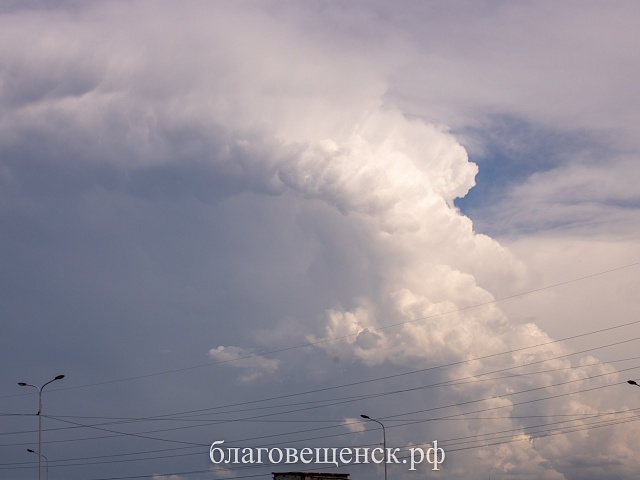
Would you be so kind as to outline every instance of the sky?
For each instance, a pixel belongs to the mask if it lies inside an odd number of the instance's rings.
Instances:
[[[640,279],[640,135],[638,2],[479,1],[427,2],[160,1],[56,2],[0,1],[0,478],[18,480],[37,477],[39,447],[52,480],[195,480],[270,478],[273,471],[320,471],[349,473],[352,480],[384,477],[382,464],[213,464],[208,454],[211,442],[224,440],[224,448],[378,448],[383,441],[380,424],[360,418],[363,413],[385,425],[386,444],[406,459],[410,448],[438,445],[447,455],[438,472],[425,462],[412,472],[406,464],[387,465],[392,478],[606,480],[638,478],[640,471],[640,391],[626,380],[640,379]],[[38,387],[61,375],[42,391],[42,446],[38,446]]]

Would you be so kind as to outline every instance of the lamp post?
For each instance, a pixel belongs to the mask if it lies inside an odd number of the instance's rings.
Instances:
[[[386,457],[387,453],[386,446],[386,432],[385,427],[383,423],[366,415],[362,414],[360,416],[365,419],[368,420],[378,423],[382,428],[383,432],[383,450],[384,472],[384,479],[387,480],[387,466]]]
[[[58,375],[53,379],[39,387],[35,385],[22,382],[17,383],[20,386],[28,386],[34,388],[38,390],[39,400],[39,408],[37,413],[39,420],[39,445],[38,452],[42,452],[42,391],[45,386],[57,380],[63,379],[66,375]],[[39,462],[38,467],[38,479],[41,480],[41,458],[44,456],[40,453],[38,453]]]
[[[41,455],[40,453],[35,451],[32,449],[27,449],[28,452],[36,454],[40,457],[41,456],[45,459],[46,463],[46,480],[48,480],[48,476],[49,466],[48,459],[45,455]]]
[[[640,386],[636,381],[632,380],[628,380],[627,383],[633,385],[640,387]]]

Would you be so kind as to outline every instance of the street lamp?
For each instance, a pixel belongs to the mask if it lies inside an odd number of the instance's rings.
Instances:
[[[46,480],[48,480],[48,474],[49,468],[48,458],[44,455],[42,455],[38,452],[37,452],[32,449],[27,449],[28,452],[36,454],[39,456],[41,455],[44,458],[46,462]]]
[[[20,386],[28,386],[34,388],[38,390],[39,400],[39,408],[37,413],[39,420],[39,445],[38,452],[42,452],[42,391],[45,386],[57,380],[63,379],[66,375],[58,375],[53,379],[39,387],[35,385],[22,382],[17,383]],[[44,456],[40,453],[38,454],[39,462],[39,466],[38,479],[41,480],[41,458]]]
[[[383,423],[366,415],[362,414],[360,416],[365,419],[368,420],[378,423],[382,428],[383,432],[383,449],[384,471],[384,479],[387,480],[387,475],[386,448],[386,432],[385,427]]]
[[[640,386],[636,381],[632,380],[628,380],[627,383],[633,385],[640,387]]]

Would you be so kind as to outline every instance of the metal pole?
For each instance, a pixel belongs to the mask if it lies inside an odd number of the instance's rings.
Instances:
[[[384,472],[384,479],[387,480],[387,464],[386,459],[387,461],[386,454],[387,456],[386,441],[386,432],[385,427],[383,423],[366,415],[361,415],[362,418],[373,421],[377,423],[382,427],[383,433],[383,450]]]
[[[42,452],[42,391],[45,386],[57,380],[63,379],[66,375],[58,375],[53,379],[39,387],[38,386],[21,382],[17,385],[23,386],[27,386],[35,388],[38,390],[39,400],[39,407],[37,415],[39,419],[39,432],[38,439],[39,437],[38,446],[39,444],[38,453],[38,479],[41,480],[41,459],[43,455],[39,452]],[[47,476],[48,474],[48,460],[47,462]]]
[[[38,448],[38,452],[42,451],[42,390],[43,387],[39,388],[39,406],[38,415],[39,425]],[[39,480],[41,479],[41,461],[42,455],[39,452],[38,456],[39,463],[38,467],[38,471],[39,475],[38,476]]]

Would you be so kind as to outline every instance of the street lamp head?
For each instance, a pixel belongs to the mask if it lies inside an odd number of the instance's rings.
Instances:
[[[57,376],[56,376],[54,380],[60,380],[66,377],[64,376],[66,375],[59,375]]]
[[[23,382],[19,382],[18,385],[21,386],[27,386],[27,384]]]
[[[28,452],[33,453],[37,453],[35,451],[31,449],[27,449]]]
[[[365,419],[370,420],[377,423],[382,427],[383,435],[383,451],[385,452],[387,451],[386,446],[386,434],[385,427],[383,423],[364,414],[360,414],[361,418]],[[384,462],[384,479],[387,480],[387,462]]]
[[[632,380],[628,380],[627,383],[633,385],[640,386],[636,381]]]

